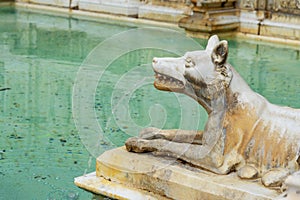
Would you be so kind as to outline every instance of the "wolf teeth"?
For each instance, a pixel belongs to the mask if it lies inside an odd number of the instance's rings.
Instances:
[[[155,76],[156,76],[156,77],[162,84],[169,83],[175,86],[179,86],[177,85],[183,86],[183,83],[180,81],[174,78],[167,76],[166,76],[162,74],[157,73]]]

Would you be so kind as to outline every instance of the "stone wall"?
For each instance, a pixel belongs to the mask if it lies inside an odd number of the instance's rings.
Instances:
[[[144,1],[144,5],[140,6],[138,16],[140,18],[149,19],[153,19],[159,21],[163,21],[177,23],[180,19],[193,14],[193,6],[190,0],[150,0],[145,2]]]
[[[238,8],[240,9],[240,32],[244,33],[248,33],[265,36],[269,36],[296,40],[300,40],[300,0],[240,0],[238,4]]]
[[[269,11],[274,12],[278,12],[290,14],[300,14],[300,0],[240,0],[240,8],[243,9],[252,9]]]
[[[14,1],[24,3],[28,3],[37,4],[53,6],[58,7],[74,8],[78,7],[78,4],[79,0],[11,0]]]
[[[39,4],[76,9],[118,15],[122,15],[130,17],[173,23],[177,24],[193,36],[206,38],[213,34],[225,34],[230,35],[238,32],[248,34],[289,39],[296,40],[300,40],[300,0],[14,0],[18,2]]]

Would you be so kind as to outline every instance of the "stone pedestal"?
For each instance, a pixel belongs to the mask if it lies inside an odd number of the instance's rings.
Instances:
[[[232,34],[238,29],[239,25],[238,11],[235,9],[234,5],[235,1],[231,0],[227,1],[217,0],[212,0],[204,1],[198,0],[196,5],[197,5],[194,9],[194,16],[184,18],[179,21],[179,26],[185,29],[189,35],[197,37],[202,37],[207,38],[215,34],[221,35],[228,34]]]
[[[188,35],[196,37],[208,38],[212,35],[217,34],[220,36],[225,35],[230,35],[235,33],[239,26],[239,20],[235,13],[238,12],[234,9],[227,9],[225,10],[212,10],[204,12],[195,12],[193,16],[184,18],[183,19],[179,21],[179,27],[184,28],[186,31]]]
[[[192,199],[229,200],[239,200],[243,199],[252,200],[256,199],[263,200],[269,200],[273,199],[279,195],[276,191],[266,188],[259,184],[259,180],[253,181],[241,181],[234,172],[228,175],[217,175],[209,172],[194,168],[173,159],[154,156],[151,154],[139,154],[127,152],[123,146],[106,152],[97,158],[96,173],[89,174],[81,177],[75,178],[75,184],[80,187],[96,194],[100,194],[119,199]]]
[[[80,0],[79,5],[79,10],[83,10],[106,13],[110,14],[123,15],[133,17],[137,17],[138,15],[139,7],[141,4],[139,0],[108,0],[110,1],[104,0]]]

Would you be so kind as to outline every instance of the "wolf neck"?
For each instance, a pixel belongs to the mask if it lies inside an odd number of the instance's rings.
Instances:
[[[254,91],[248,86],[248,85],[242,77],[237,73],[233,67],[231,68],[233,75],[229,88],[233,94],[237,92],[250,93]]]
[[[261,107],[261,102],[268,102],[265,98],[260,95],[252,90],[244,79],[236,72],[234,68],[231,68],[233,75],[231,82],[227,90],[227,96],[226,100],[229,108],[230,107],[232,106],[231,103],[236,103],[244,105],[248,105],[250,107],[257,107],[255,108]]]

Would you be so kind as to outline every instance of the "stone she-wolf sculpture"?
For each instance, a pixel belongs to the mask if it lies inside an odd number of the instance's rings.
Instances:
[[[239,177],[248,179],[261,177],[263,185],[271,187],[280,186],[286,177],[300,168],[300,110],[273,105],[260,95],[251,90],[249,86],[227,61],[228,49],[227,41],[219,41],[218,36],[212,36],[209,40],[205,50],[188,52],[183,56],[178,58],[153,58],[153,68],[156,75],[154,86],[160,90],[183,93],[191,97],[204,107],[208,114],[208,119],[204,131],[164,130],[149,128],[142,130],[138,137],[129,138],[125,144],[128,151],[139,152],[155,152],[161,155],[166,155],[176,157],[203,169],[219,174],[226,174],[236,170]]]

